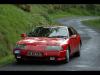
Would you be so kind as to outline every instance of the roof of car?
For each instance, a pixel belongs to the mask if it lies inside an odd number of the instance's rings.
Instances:
[[[69,26],[59,25],[52,26],[48,26],[42,25],[44,26],[35,26],[38,27],[48,27],[46,28],[53,27],[67,27]]]

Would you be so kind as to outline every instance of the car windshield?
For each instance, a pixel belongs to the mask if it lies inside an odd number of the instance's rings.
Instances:
[[[62,27],[38,27],[34,28],[31,32],[28,33],[28,37],[44,37],[55,38],[53,37],[57,38],[61,38],[69,36],[68,35],[66,28]]]

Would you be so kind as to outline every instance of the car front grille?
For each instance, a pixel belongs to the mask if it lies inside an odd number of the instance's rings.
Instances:
[[[50,57],[39,57],[27,56],[22,56],[22,59],[28,60],[39,61],[46,61],[50,60]]]

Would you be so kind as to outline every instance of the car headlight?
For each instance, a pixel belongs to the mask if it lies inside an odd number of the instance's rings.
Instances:
[[[19,54],[20,52],[20,50],[15,50],[14,52],[15,54]]]
[[[24,49],[25,49],[26,45],[24,44],[17,44],[15,48]]]
[[[47,45],[46,50],[62,50],[62,47],[60,46],[48,46]]]

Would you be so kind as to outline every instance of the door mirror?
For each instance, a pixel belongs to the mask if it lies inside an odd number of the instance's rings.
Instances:
[[[76,35],[72,35],[71,38],[76,38],[78,36]]]
[[[26,33],[22,33],[21,36],[22,40],[23,39],[27,36]]]

